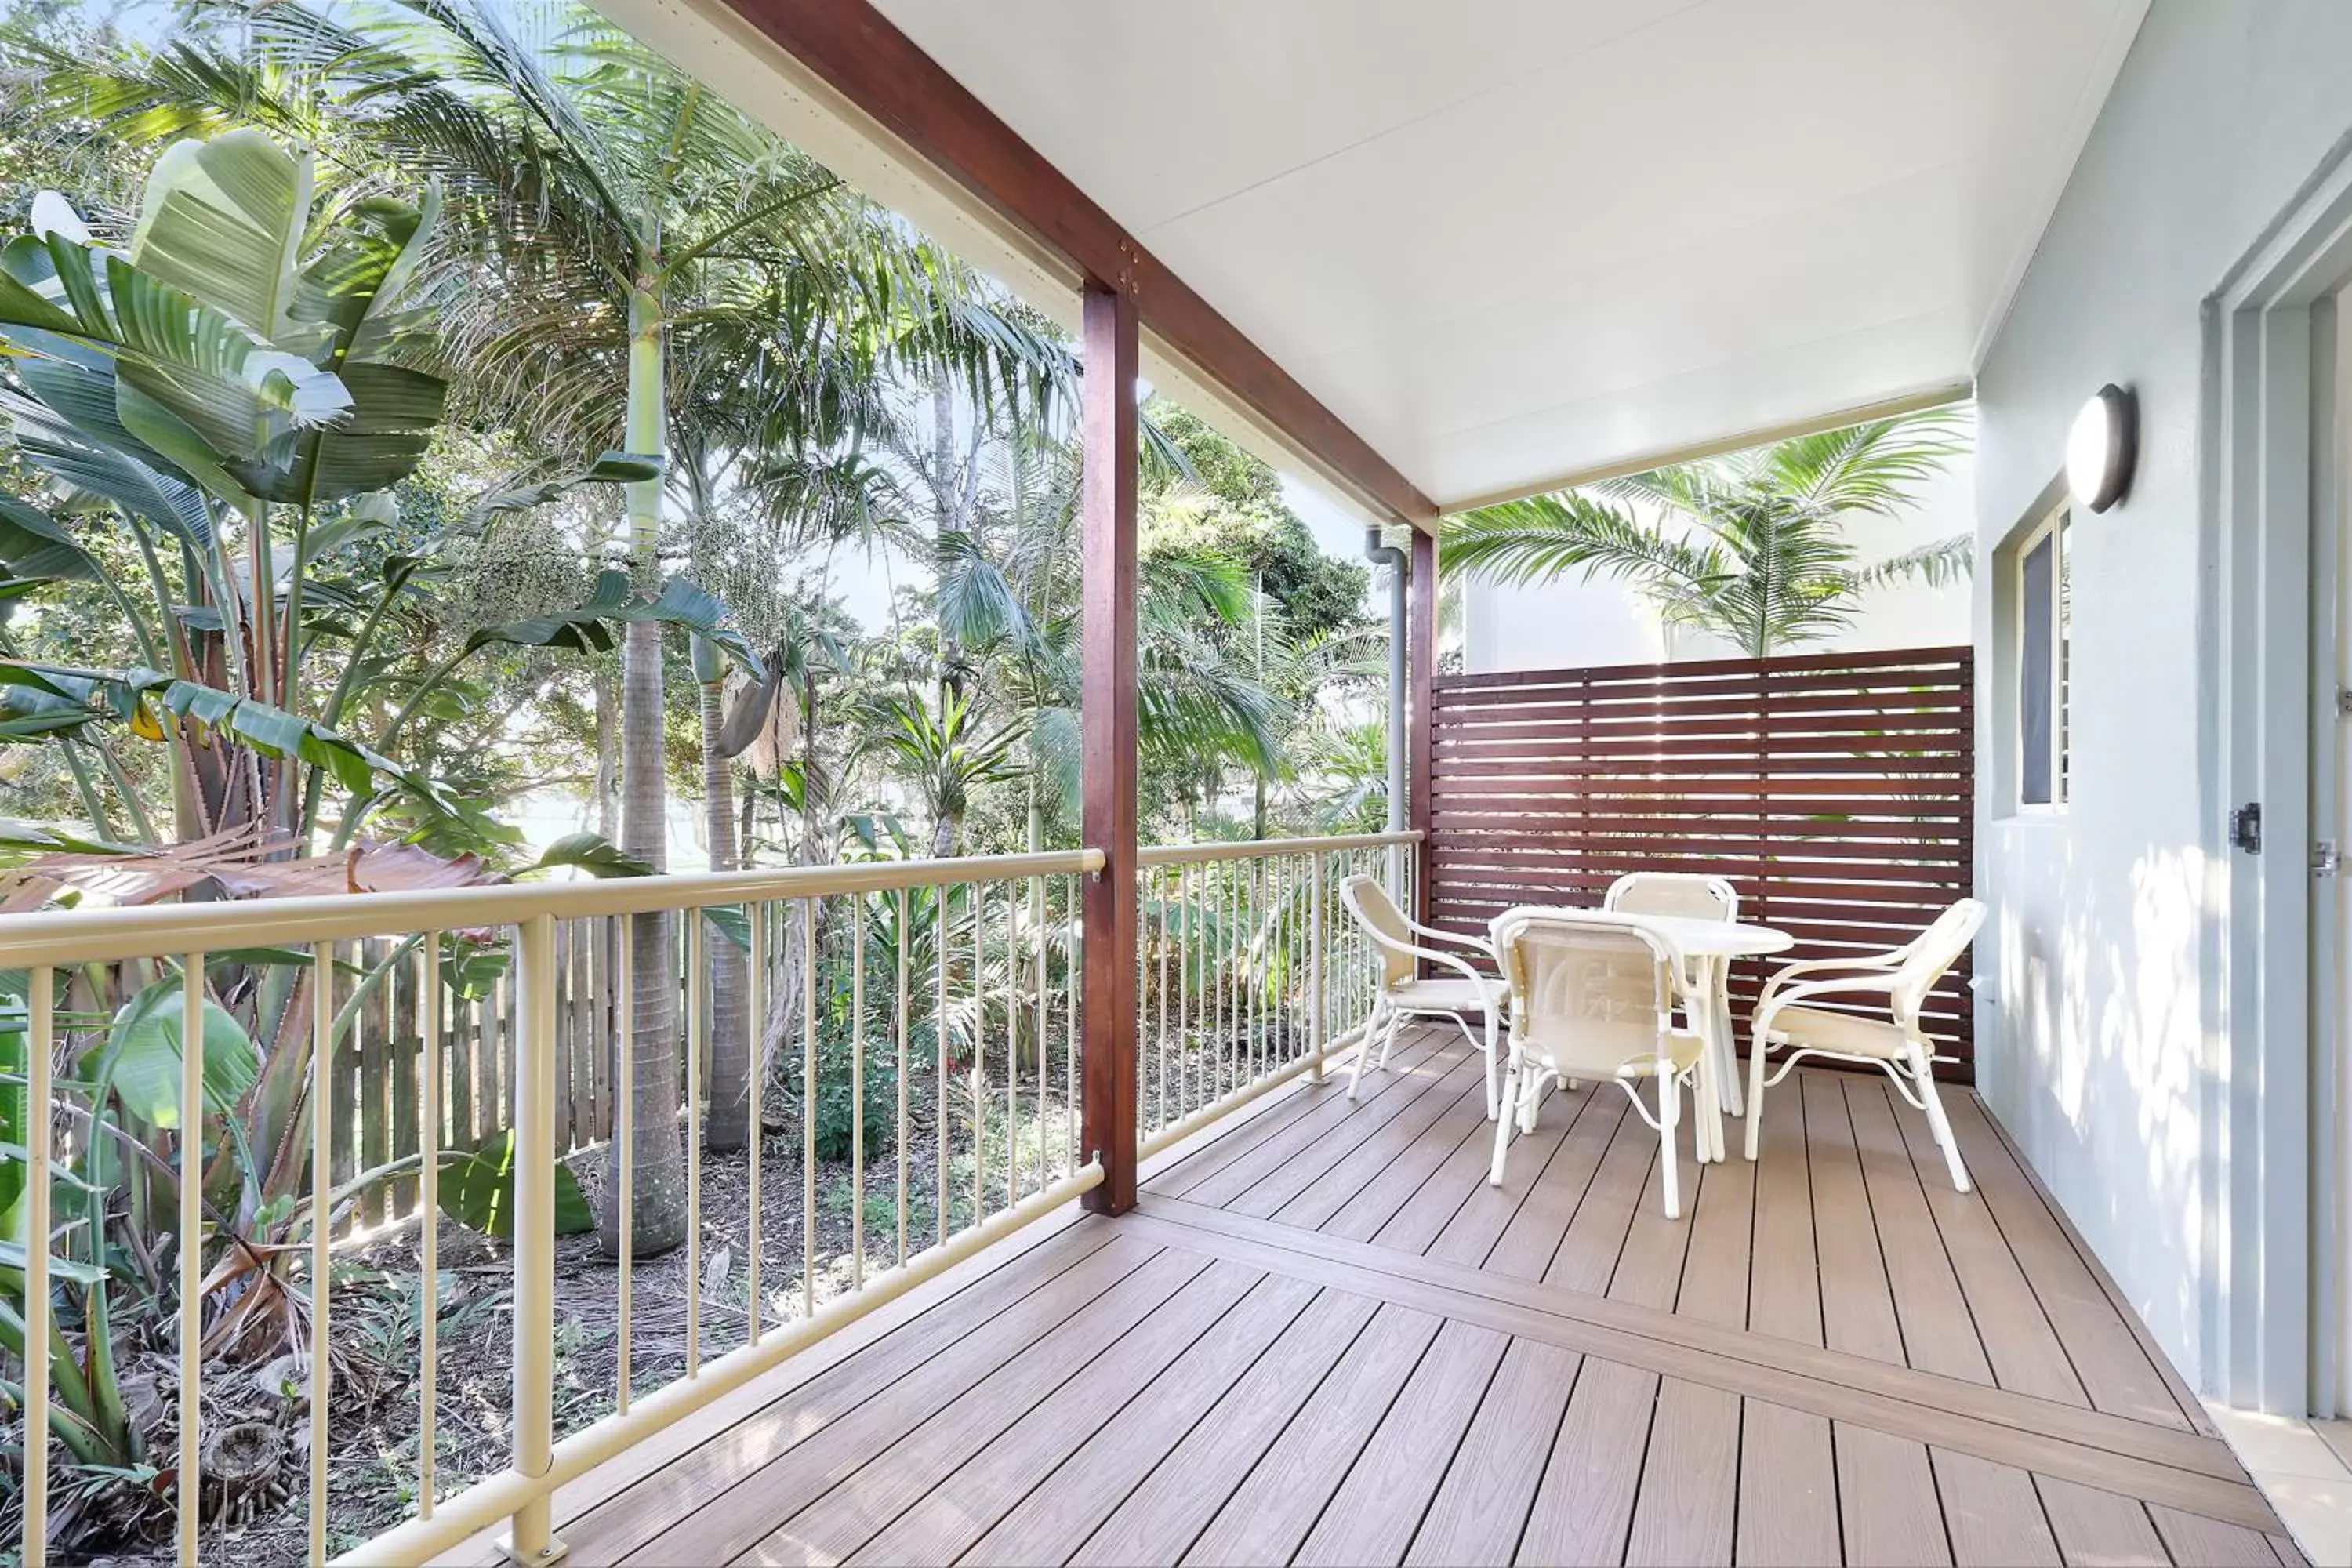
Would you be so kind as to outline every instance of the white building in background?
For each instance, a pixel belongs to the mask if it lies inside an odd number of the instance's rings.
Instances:
[[[1465,584],[1460,637],[1465,672],[1478,673],[1674,661],[1731,656],[1738,650],[1700,630],[1665,626],[1650,603],[1623,582],[1603,578],[1588,582],[1573,574],[1544,584],[1513,585],[1474,580]],[[1971,636],[1975,584],[1964,582],[1936,589],[1915,584],[1874,590],[1845,632],[1818,647],[1823,652],[1966,644]],[[1856,518],[1849,527],[1865,562],[1891,556],[1975,530],[1975,460],[1972,453],[1959,457],[1921,491],[1915,505],[1895,519]]]

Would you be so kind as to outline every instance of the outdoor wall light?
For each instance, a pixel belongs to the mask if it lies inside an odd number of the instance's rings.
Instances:
[[[2126,495],[2137,459],[2137,402],[2133,394],[2109,383],[2084,405],[2073,424],[2066,448],[2066,476],[2072,499],[2094,513],[2104,512]]]

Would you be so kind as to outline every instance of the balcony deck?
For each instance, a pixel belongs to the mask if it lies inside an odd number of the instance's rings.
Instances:
[[[2301,1563],[2269,1507],[1970,1097],[1948,1097],[1979,1193],[1955,1194],[1922,1123],[1874,1078],[1801,1073],[1773,1099],[1761,1163],[1685,1168],[1696,1194],[1682,1222],[1664,1221],[1655,1199],[1654,1139],[1613,1089],[1555,1095],[1513,1155],[1508,1186],[1490,1190],[1477,1065],[1456,1035],[1425,1030],[1351,1107],[1338,1084],[1303,1085],[1161,1161],[1133,1215],[1036,1227],[805,1354],[678,1430],[559,1494],[555,1512],[572,1563]]]

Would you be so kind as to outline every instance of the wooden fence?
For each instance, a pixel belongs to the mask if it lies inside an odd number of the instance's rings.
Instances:
[[[1666,869],[1723,876],[1739,889],[1742,918],[1793,933],[1793,951],[1735,966],[1732,1009],[1742,1028],[1765,976],[1780,963],[1883,950],[1906,941],[1972,886],[1973,658],[1966,647],[1439,678],[1433,685],[1433,842],[1427,847],[1433,919],[1448,929],[1478,932],[1501,910],[1528,902],[1598,906],[1610,882],[1631,870]],[[1926,1017],[1957,1079],[1972,1076],[1972,1032],[1966,960],[1931,995]]]

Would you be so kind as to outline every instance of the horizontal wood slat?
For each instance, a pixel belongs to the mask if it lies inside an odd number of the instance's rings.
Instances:
[[[1973,654],[1965,647],[1442,677],[1433,683],[1430,898],[1436,924],[1475,933],[1501,910],[1523,903],[1598,904],[1611,881],[1632,870],[1666,868],[1724,877],[1740,890],[1743,918],[1787,931],[1799,940],[1790,952],[1735,966],[1730,994],[1741,1021],[1771,968],[1792,960],[1884,950],[1907,940],[1973,884]],[[1973,1078],[1967,959],[1929,997],[1924,1016],[1955,1079]]]

